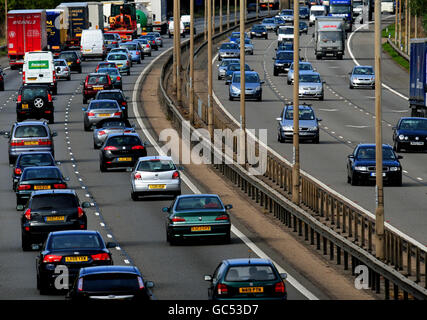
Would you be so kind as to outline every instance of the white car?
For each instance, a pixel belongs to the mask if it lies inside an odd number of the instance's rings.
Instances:
[[[292,26],[281,26],[278,31],[278,42],[283,42],[281,41],[288,42],[293,42],[294,38],[294,27]]]
[[[175,197],[181,194],[181,180],[179,172],[180,169],[175,165],[171,157],[165,156],[148,156],[139,158],[131,174],[131,196],[132,200],[137,201],[140,196],[155,195],[171,195]]]

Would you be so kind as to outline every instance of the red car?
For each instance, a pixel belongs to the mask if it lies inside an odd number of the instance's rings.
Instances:
[[[104,62],[99,62],[95,70],[95,73],[97,73],[99,69],[104,68],[118,68],[115,62],[111,62],[103,61]]]
[[[86,80],[82,83],[83,85],[83,103],[85,104],[89,101],[87,100],[95,97],[98,91],[102,90],[106,90],[113,89],[113,85],[111,79],[109,75],[105,73],[91,73],[86,76]]]

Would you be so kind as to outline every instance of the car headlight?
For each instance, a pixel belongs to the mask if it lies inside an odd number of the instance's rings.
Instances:
[[[398,138],[401,140],[404,140],[405,136],[402,134],[400,135],[399,136]]]
[[[236,87],[233,85],[232,84],[231,89],[233,92],[239,92],[240,90],[240,89]]]
[[[261,90],[261,86],[259,86],[255,88],[255,91],[260,91]]]
[[[312,131],[317,131],[318,129],[318,127],[316,126],[312,126],[314,127],[311,127],[307,130]]]
[[[366,166],[356,166],[355,169],[357,171],[368,171]]]
[[[398,167],[389,167],[389,170],[393,172],[399,171],[400,168]]]
[[[282,126],[282,130],[285,131],[293,131],[293,127],[291,126]]]

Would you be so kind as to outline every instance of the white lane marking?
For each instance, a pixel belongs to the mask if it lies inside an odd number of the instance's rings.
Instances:
[[[320,108],[319,110],[321,111],[330,112],[335,112],[339,110],[337,109],[324,109]]]
[[[351,128],[355,128],[360,129],[367,128],[370,126],[360,125],[344,125],[347,127]]]
[[[408,110],[390,110],[391,112],[400,113],[405,113],[410,111],[410,109],[406,109]]]
[[[138,87],[143,77],[155,62],[161,58],[164,55],[172,50],[174,48],[170,48],[158,56],[147,65],[145,69],[141,73],[138,78],[133,89],[132,102],[133,111],[136,119],[141,129],[151,144],[156,150],[160,155],[165,155],[163,151],[157,143],[153,136],[151,134],[146,128],[143,122],[138,109],[137,102]],[[314,295],[294,278],[289,274],[287,281],[295,288],[306,297],[311,300],[320,300]],[[239,231],[234,225],[231,226],[233,233],[241,239],[246,245],[250,244],[253,251],[257,250],[257,255],[261,254],[266,257],[268,257],[265,253],[246,237],[245,242],[241,236],[245,235]],[[183,172],[181,176],[185,184],[196,194],[200,194],[201,192],[190,180]],[[276,264],[276,267],[281,270],[285,273],[288,273],[282,268]],[[232,116],[231,119],[235,119]],[[272,259],[268,258],[272,261]]]

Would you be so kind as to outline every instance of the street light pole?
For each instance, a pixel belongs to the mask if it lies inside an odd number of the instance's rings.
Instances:
[[[398,27],[398,8],[396,8],[395,13],[395,36],[394,34],[395,38],[395,42],[394,40],[395,45],[397,45],[397,41]],[[402,0],[396,0],[399,2]]]
[[[234,0],[234,26],[238,25],[237,24],[237,0]]]
[[[176,91],[177,85],[177,40],[177,25],[176,20],[177,22],[177,4],[178,0],[174,0],[173,5],[173,21],[174,25],[173,32],[173,72],[172,70],[173,78],[173,86]]]
[[[221,34],[223,29],[222,25],[223,23],[222,10],[223,10],[222,5],[223,0],[220,0],[219,15],[220,32]]]
[[[194,120],[194,1],[196,0],[190,0],[190,53],[189,51],[190,61],[189,63],[190,67],[190,75],[189,84],[190,88],[189,97],[189,110],[190,124],[193,124]]]
[[[211,137],[213,140],[213,134],[214,130],[213,125],[213,102],[212,95],[213,87],[212,89],[213,84],[212,71],[212,33],[213,35],[212,28],[212,0],[208,0],[208,99],[207,104],[208,102],[208,129]]]
[[[227,31],[230,27],[230,0],[227,0]]]
[[[241,124],[240,137],[239,141],[240,141],[239,151],[240,158],[243,165],[246,166],[246,121],[245,98],[245,50],[244,46],[245,40],[245,8],[246,10],[245,1],[247,0],[240,0],[240,62],[240,120]]]
[[[398,21],[399,29],[399,37],[398,39],[399,49],[401,49],[402,31],[402,22],[401,18],[402,10],[402,0],[399,0],[399,10],[398,15],[399,23]]]
[[[215,35],[215,0],[212,0],[213,4],[212,5],[212,26],[213,24],[212,31],[212,35]]]
[[[205,0],[204,3],[205,4],[204,7],[204,40],[208,39],[207,38],[207,1],[209,0]]]
[[[180,40],[181,36],[180,21],[181,23],[180,14],[180,0],[178,0],[177,3],[177,15],[176,26],[175,30],[178,30],[177,35],[177,45],[176,51],[177,55],[177,104],[181,106],[182,94],[182,89],[181,91],[182,86],[180,74],[181,70],[181,53]]]
[[[377,258],[382,260],[384,257],[384,205],[383,182],[383,165],[382,142],[382,121],[381,100],[382,96],[381,65],[381,1],[375,1],[375,79],[375,132],[376,154],[376,201],[377,205],[375,213],[376,217],[375,227],[376,231],[375,242],[376,254]]]
[[[296,204],[300,204],[299,186],[300,188],[300,165],[299,142],[299,14],[294,14],[294,57],[293,61],[294,73],[293,98],[293,156],[292,179],[292,201]],[[294,0],[294,12],[299,12],[299,0]]]
[[[258,12],[259,8],[258,10],[259,6],[259,0],[256,0],[256,18],[258,19],[259,18],[259,14]]]
[[[409,39],[408,19],[408,0],[405,0],[405,52],[408,53]]]

